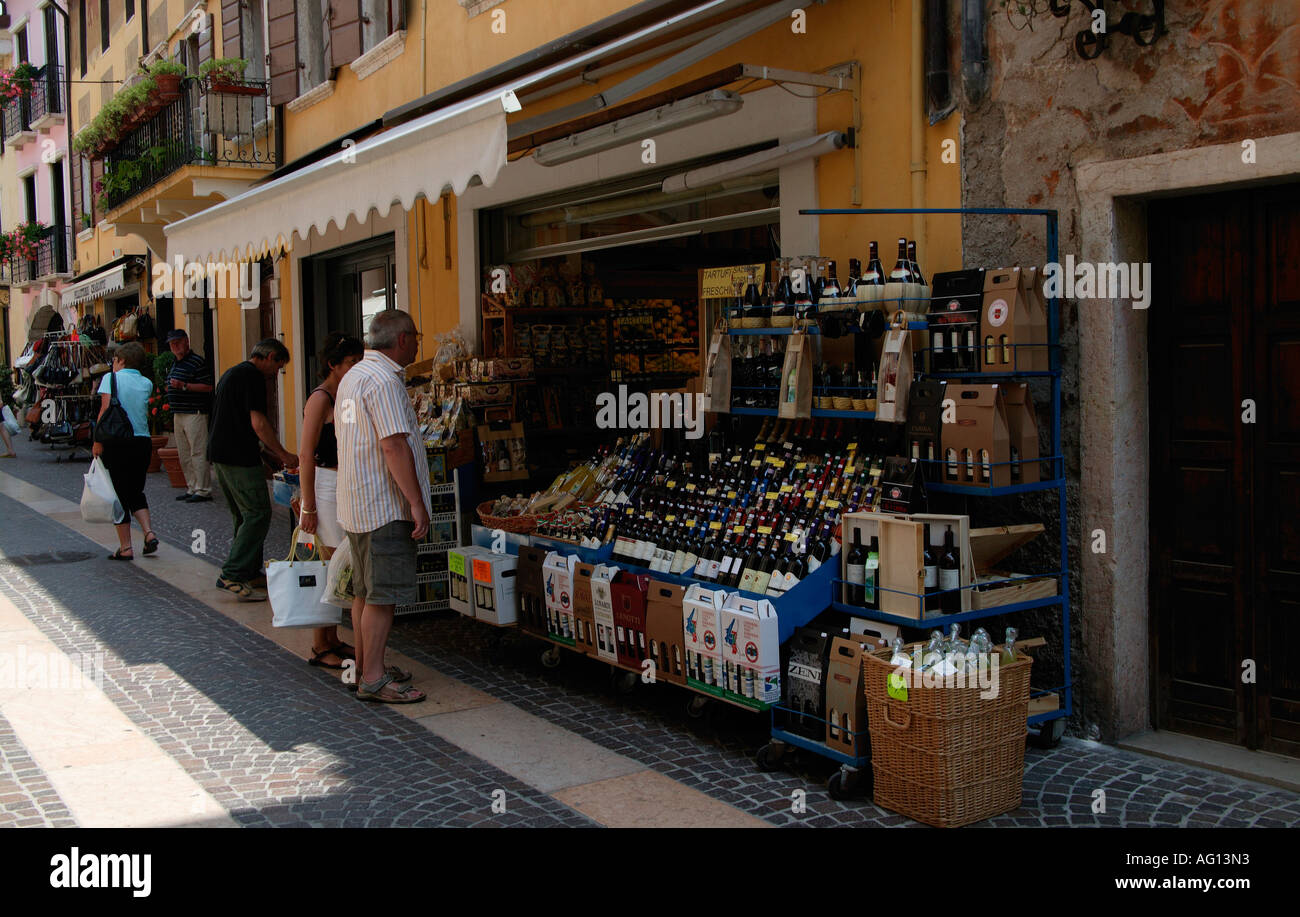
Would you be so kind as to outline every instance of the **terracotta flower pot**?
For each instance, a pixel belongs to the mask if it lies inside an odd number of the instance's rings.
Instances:
[[[170,485],[174,488],[186,488],[187,484],[179,460],[179,451],[174,447],[165,447],[158,450],[163,469],[167,472]]]
[[[265,91],[262,86],[228,82],[214,76],[211,81],[211,91],[220,94],[247,95],[257,96],[263,95]]]
[[[160,470],[162,460],[158,450],[166,445],[169,437],[166,435],[153,435],[150,437],[152,446],[151,459],[147,471],[153,473]]]
[[[159,96],[164,101],[172,101],[181,95],[180,86],[182,78],[182,74],[155,74],[154,78]]]

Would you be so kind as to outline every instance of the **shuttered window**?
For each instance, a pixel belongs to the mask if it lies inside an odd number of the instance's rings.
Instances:
[[[270,60],[270,102],[274,105],[287,103],[298,95],[298,70],[296,16],[294,0],[267,0],[268,44]]]
[[[334,68],[344,66],[382,42],[392,34],[405,28],[405,0],[330,0],[330,13],[331,63]]]
[[[242,7],[241,0],[223,0],[221,7],[222,47],[222,57],[229,58],[245,58],[242,37],[241,19]]]

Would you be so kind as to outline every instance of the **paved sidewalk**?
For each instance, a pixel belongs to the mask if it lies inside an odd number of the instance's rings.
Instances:
[[[266,605],[221,607],[210,586],[230,525],[220,501],[192,506],[172,503],[164,475],[151,475],[149,488],[166,557],[119,565],[106,562],[95,540],[111,539],[110,527],[84,527],[65,501],[79,499],[83,465],[54,465],[47,455],[28,453],[0,471],[0,594],[63,653],[105,653],[104,695],[238,825],[524,825],[681,824],[718,822],[811,826],[913,824],[866,801],[832,801],[820,784],[833,768],[814,756],[798,756],[790,772],[758,773],[751,757],[767,735],[761,718],[723,707],[705,721],[688,719],[685,693],[670,686],[642,686],[628,698],[611,689],[606,666],[570,655],[556,671],[540,667],[540,644],[512,633],[501,634],[458,616],[398,619],[393,643],[435,687],[423,709],[377,708],[360,704],[329,675],[283,647],[301,648],[268,626]],[[1300,826],[1300,794],[1070,738],[1053,752],[1027,751],[1023,808],[990,821],[996,825]],[[75,806],[63,807],[19,737],[1,728],[0,819],[80,820]],[[204,529],[210,553],[198,558],[189,551],[194,528]],[[492,812],[494,789],[505,790],[507,813]],[[1106,790],[1106,811],[1092,813],[1096,788]],[[806,793],[806,812],[791,811],[797,790]],[[287,516],[272,529],[287,546]]]

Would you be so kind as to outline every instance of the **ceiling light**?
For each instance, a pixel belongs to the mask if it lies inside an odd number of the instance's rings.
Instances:
[[[743,100],[739,94],[724,90],[715,90],[673,102],[639,114],[571,135],[563,139],[544,144],[533,153],[534,159],[543,166],[557,165],[656,135],[736,112],[743,106]]]

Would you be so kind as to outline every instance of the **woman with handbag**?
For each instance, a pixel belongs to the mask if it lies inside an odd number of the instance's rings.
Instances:
[[[120,546],[109,560],[133,560],[130,516],[134,515],[145,532],[144,553],[148,555],[157,551],[159,543],[153,531],[144,490],[147,470],[151,456],[151,443],[147,419],[148,403],[154,384],[140,372],[148,356],[140,343],[130,342],[115,348],[112,358],[112,371],[103,378],[100,385],[101,405],[96,424],[93,454],[102,458],[125,514],[124,521],[116,523]]]
[[[309,396],[305,405],[303,430],[300,444],[299,467],[301,492],[300,529],[317,536],[323,559],[328,560],[335,550],[347,540],[339,523],[336,496],[338,459],[335,432],[334,400],[341,378],[364,356],[364,344],[355,338],[334,331],[328,335],[319,354],[319,362],[324,380]],[[310,664],[332,669],[342,669],[344,660],[353,658],[353,648],[339,640],[336,627],[315,628]]]
[[[19,427],[16,416],[8,404],[4,404],[0,411],[0,440],[2,440],[7,451],[0,454],[0,458],[13,458],[17,457],[10,434],[17,434]]]

